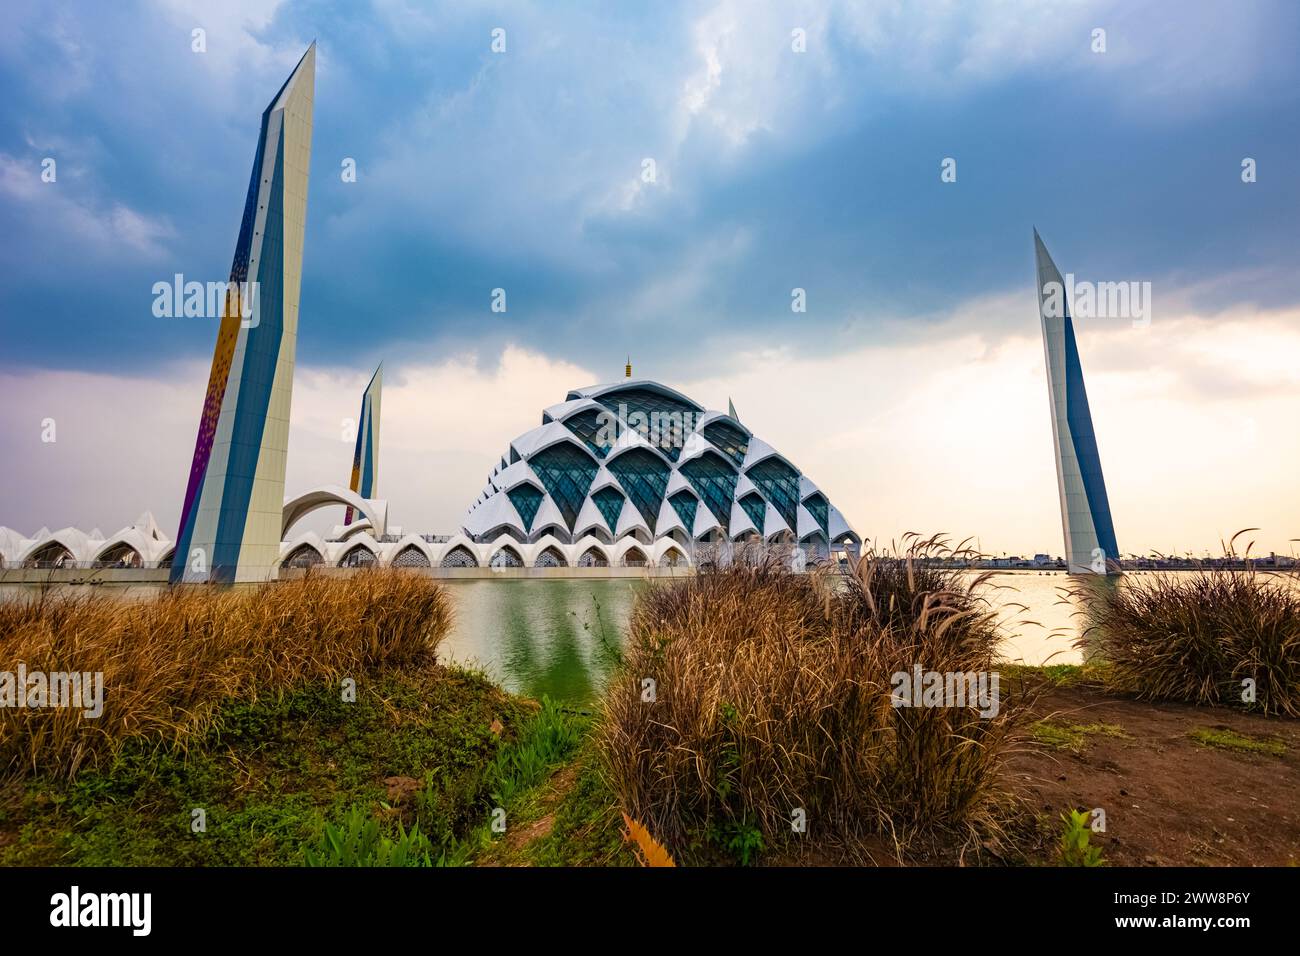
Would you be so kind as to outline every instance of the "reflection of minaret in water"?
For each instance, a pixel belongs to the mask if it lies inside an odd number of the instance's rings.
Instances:
[[[1062,277],[1035,228],[1034,233],[1038,295],[1044,342],[1056,464],[1068,574],[1119,574],[1119,555],[1070,312]]]
[[[1113,599],[1120,582],[1119,575],[1088,574],[1071,577],[1066,587],[1077,610],[1073,611],[1076,635],[1074,645],[1080,652],[1084,663],[1090,662],[1095,654],[1094,632],[1102,626],[1105,608]]]

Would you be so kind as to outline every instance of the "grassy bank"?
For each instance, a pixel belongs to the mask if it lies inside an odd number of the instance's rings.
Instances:
[[[355,812],[375,821],[377,836],[392,838],[415,827],[433,836],[432,859],[460,859],[456,838],[469,833],[490,815],[497,780],[491,772],[503,755],[514,752],[538,708],[504,693],[481,676],[431,664],[361,682],[355,701],[345,701],[336,686],[303,687],[250,702],[229,700],[215,711],[205,730],[181,747],[136,739],[101,766],[72,778],[36,774],[0,787],[0,865],[297,865],[305,862],[305,852],[319,847],[327,826],[344,824]]]
[[[870,555],[850,573],[792,574],[777,564],[744,561],[647,590],[636,605],[626,646],[594,715],[510,695],[480,675],[439,664],[436,651],[451,622],[444,592],[429,579],[388,572],[302,581],[245,591],[182,590],[136,605],[89,599],[0,607],[0,668],[103,670],[105,712],[99,721],[51,708],[0,712],[0,865],[636,866],[646,853],[629,842],[625,812],[681,864],[1029,864],[1292,862],[1300,855],[1300,826],[1287,809],[1300,777],[1300,724],[1269,712],[1139,698],[1114,661],[1040,667],[1010,666],[996,658],[1001,635],[982,591],[986,581],[928,563],[940,544],[915,542],[901,555]],[[996,714],[971,701],[958,706],[894,706],[894,676],[918,666],[932,672],[1001,673]],[[1105,809],[1109,830],[1090,829],[1096,809]]]
[[[404,668],[417,668],[433,660],[450,626],[450,603],[445,591],[430,579],[396,572],[373,572],[346,579],[313,577],[254,588],[177,587],[149,601],[127,602],[104,596],[39,598],[0,602],[0,673],[97,675],[102,688],[102,713],[87,719],[86,708],[73,706],[6,706],[0,709],[0,780],[32,776],[73,778],[82,770],[108,766],[127,743],[182,747],[208,730],[219,709],[234,699],[248,703],[303,687],[335,686]]]
[[[340,580],[315,577],[252,589],[181,588],[139,604],[100,598],[47,598],[0,606],[0,670],[99,672],[103,678],[103,714],[90,718],[74,707],[9,708],[0,713],[0,859],[2,865],[448,865],[468,864],[491,850],[536,787],[577,750],[585,722],[548,701],[534,702],[509,695],[479,674],[440,665],[436,652],[451,623],[449,602],[441,586],[424,577],[377,571]]]

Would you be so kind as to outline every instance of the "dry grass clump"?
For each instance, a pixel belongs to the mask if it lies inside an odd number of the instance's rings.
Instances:
[[[941,544],[917,541],[905,556],[865,556],[853,570],[794,575],[775,562],[738,563],[645,591],[632,614],[624,663],[603,698],[598,741],[608,779],[626,811],[678,855],[699,849],[700,836],[739,855],[801,839],[814,846],[851,848],[867,837],[889,839],[900,852],[917,837],[997,840],[1000,800],[995,775],[1008,751],[1020,707],[1005,699],[995,715],[983,717],[975,707],[893,707],[893,675],[921,671],[993,672],[998,635],[992,613],[960,575],[927,566],[920,554]],[[801,836],[791,826],[802,810],[808,830]],[[646,679],[653,681],[653,702],[646,701]]]
[[[1275,715],[1300,717],[1300,587],[1293,578],[1253,570],[1227,570],[1213,566],[1192,571],[1127,577],[1116,586],[1099,593],[1095,587],[1075,588],[1088,610],[1092,623],[1078,641],[1081,647],[1109,663],[1110,681],[1118,688],[1148,699],[1174,700],[1203,705],[1232,705]],[[1253,681],[1253,701],[1248,697],[1246,681]]]
[[[250,700],[309,681],[340,682],[381,668],[406,666],[430,660],[451,626],[451,608],[445,590],[426,577],[391,571],[372,571],[344,578],[314,576],[252,588],[180,587],[139,603],[104,597],[43,596],[29,600],[0,602],[0,672],[15,674],[22,663],[28,672],[102,672],[104,713],[96,719],[86,718],[80,707],[0,708],[0,778],[42,773],[71,776],[111,755],[126,738],[142,737],[180,744],[204,729],[216,705],[230,696]]]

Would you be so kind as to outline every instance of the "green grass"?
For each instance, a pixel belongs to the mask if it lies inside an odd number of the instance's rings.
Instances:
[[[585,746],[575,761],[575,777],[573,785],[554,812],[554,823],[550,833],[527,848],[527,862],[537,866],[638,866],[639,862],[629,845],[623,840],[621,819],[616,798],[599,773],[593,751]]]
[[[999,665],[998,670],[1003,680],[1009,682],[1013,680],[1025,681],[1033,679],[1057,687],[1076,686],[1082,684],[1105,684],[1110,670],[1106,662],[1095,660],[1081,664],[1063,664],[1029,665],[1017,663],[1004,663]]]
[[[537,713],[522,729],[517,742],[501,751],[487,767],[484,776],[484,785],[491,800],[481,805],[479,818],[463,837],[456,838],[449,848],[448,863],[462,864],[515,862],[500,850],[507,834],[536,820],[544,811],[542,789],[557,770],[572,759],[584,740],[591,719],[545,698]]]
[[[1260,738],[1243,735],[1224,728],[1197,728],[1188,735],[1196,742],[1205,746],[1246,754],[1259,754],[1280,757],[1284,756],[1287,749],[1284,742],[1275,738]]]
[[[376,817],[367,813],[359,807],[354,807],[341,825],[326,823],[317,847],[308,847],[304,853],[306,865],[314,867],[350,867],[369,866],[392,867],[428,867],[434,865],[434,848],[432,843],[420,830],[417,822],[409,832],[400,823],[395,839],[385,836]],[[445,853],[437,861],[442,864],[446,858]]]
[[[1100,736],[1123,739],[1131,738],[1119,725],[1098,723],[1088,724],[1077,724],[1047,720],[1042,720],[1032,725],[1032,736],[1035,741],[1058,750],[1080,751],[1084,748],[1089,737]]]
[[[1060,866],[1075,867],[1098,867],[1104,865],[1102,850],[1091,845],[1091,819],[1089,814],[1072,808],[1068,813],[1061,815],[1062,829],[1058,844],[1058,861]]]
[[[211,729],[184,748],[133,741],[105,768],[83,772],[72,781],[41,774],[0,788],[0,865],[169,866],[213,865],[450,866],[490,863],[570,865],[636,862],[623,843],[617,807],[583,751],[591,719],[544,698],[540,705],[506,694],[480,674],[431,666],[414,671],[394,672],[359,686],[355,703],[345,703],[336,686],[307,688],[250,703],[231,700],[221,706]],[[504,836],[553,811],[554,830],[544,838],[510,851]],[[573,785],[561,798],[549,793],[556,771],[574,762]],[[493,830],[494,810],[504,810],[506,834]],[[194,810],[203,810],[205,828],[193,831]]]
[[[446,856],[458,835],[478,826],[498,782],[488,771],[503,764],[536,708],[503,692],[480,675],[433,666],[360,683],[356,703],[343,702],[336,686],[307,688],[250,703],[231,701],[221,707],[213,727],[185,750],[133,741],[102,770],[82,772],[71,783],[39,775],[0,789],[0,865],[294,865],[303,861],[305,848],[320,848],[328,820],[349,827],[354,810],[375,818],[383,838],[411,837],[417,824],[436,858]],[[391,799],[385,778],[408,777],[424,784],[416,793]],[[206,830],[193,832],[194,810],[205,812]],[[500,721],[500,736],[492,731],[493,721]]]

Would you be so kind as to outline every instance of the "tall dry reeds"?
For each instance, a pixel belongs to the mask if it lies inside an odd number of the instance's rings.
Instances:
[[[982,716],[975,707],[894,707],[894,676],[914,669],[945,673],[994,671],[997,635],[991,612],[961,575],[934,567],[940,542],[913,542],[905,555],[866,555],[851,572],[791,573],[775,562],[742,562],[644,592],[633,613],[624,663],[604,695],[598,739],[607,777],[627,813],[680,855],[702,834],[771,847],[796,838],[841,844],[869,835],[891,838],[900,848],[919,836],[997,837],[1000,797],[995,776],[1010,747],[1019,707],[1004,699],[995,715]],[[803,818],[806,836],[791,825]]]
[[[0,708],[0,778],[36,773],[70,776],[111,756],[124,740],[141,737],[167,744],[183,743],[204,729],[218,704],[227,697],[249,700],[311,681],[334,682],[382,668],[410,665],[431,659],[450,626],[450,603],[445,591],[429,578],[392,571],[371,571],[344,578],[314,576],[252,588],[185,587],[168,590],[154,599],[132,602],[104,596],[50,596],[0,603],[0,671],[15,675],[21,663],[28,673],[103,673],[103,714],[89,719],[79,707]]]
[[[1300,584],[1291,576],[1259,571],[1248,565],[1244,571],[1212,566],[1194,570],[1126,576],[1121,582],[1103,588],[1085,582],[1073,588],[1091,623],[1077,642],[1086,652],[1108,663],[1111,684],[1143,698],[1243,707],[1272,715],[1300,716]]]

